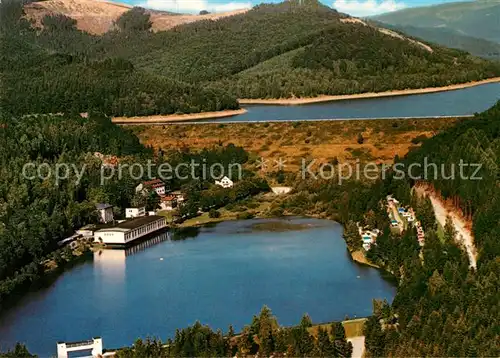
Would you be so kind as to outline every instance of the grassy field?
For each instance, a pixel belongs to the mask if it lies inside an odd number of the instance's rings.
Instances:
[[[261,157],[271,161],[282,158],[286,161],[284,170],[296,172],[300,167],[302,158],[309,160],[314,158],[321,163],[330,163],[336,159],[341,162],[350,162],[358,160],[362,162],[374,161],[378,163],[391,163],[395,155],[404,156],[411,148],[420,144],[418,138],[429,138],[456,123],[457,119],[422,119],[339,121],[267,123],[205,124],[173,124],[162,126],[139,126],[132,128],[144,144],[163,150],[187,148],[194,150],[232,143],[241,146],[251,153],[254,160]]]
[[[200,226],[212,223],[216,223],[231,220],[235,220],[239,219],[238,215],[247,212],[251,213],[255,217],[267,217],[270,208],[273,202],[277,198],[272,192],[255,196],[227,206],[219,209],[218,210],[221,215],[217,218],[209,218],[209,212],[205,212],[198,216],[186,220],[179,225],[179,227],[187,227]],[[161,211],[157,214],[167,217],[167,221],[171,221],[175,212],[176,211]]]
[[[363,331],[364,325],[367,319],[365,318],[361,318],[359,319],[348,320],[342,322],[346,333],[346,337],[349,338],[363,336]],[[321,327],[328,330],[329,333],[332,325],[328,323],[328,324],[313,325],[309,330],[315,337],[317,334],[318,327],[322,326]]]

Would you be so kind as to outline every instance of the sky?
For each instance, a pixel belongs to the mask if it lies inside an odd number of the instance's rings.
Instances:
[[[123,2],[152,9],[169,11],[187,13],[197,13],[202,10],[207,10],[211,12],[221,12],[249,8],[261,2],[278,2],[281,0],[181,0],[120,0]],[[459,0],[320,0],[325,4],[342,12],[361,17],[374,15],[398,10],[410,7],[423,6],[451,2]]]

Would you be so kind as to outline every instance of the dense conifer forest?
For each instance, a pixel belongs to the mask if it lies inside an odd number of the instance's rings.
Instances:
[[[299,325],[292,327],[281,327],[268,307],[263,307],[259,315],[254,316],[251,323],[243,328],[242,332],[235,334],[232,326],[224,333],[220,330],[215,332],[209,327],[196,322],[193,326],[178,330],[173,339],[168,339],[165,346],[159,339],[137,340],[132,347],[118,352],[118,357],[128,358],[159,357],[226,357],[258,355],[263,356],[321,357],[350,357],[352,353],[352,344],[347,342],[345,330],[341,322],[334,322],[330,325],[325,327],[318,327],[314,335],[312,328],[312,321],[308,315],[304,315]]]
[[[500,245],[499,240],[500,192],[498,188],[500,148],[500,103],[472,120],[464,121],[436,136],[424,141],[422,147],[409,152],[407,156],[396,161],[405,164],[420,163],[422,168],[411,175],[424,177],[425,163],[437,163],[438,173],[430,167],[427,174],[428,182],[446,199],[450,199],[463,214],[472,220],[472,228],[478,253],[477,269],[470,268],[467,256],[453,238],[455,234],[452,225],[446,225],[439,235],[433,209],[428,198],[417,199],[411,189],[416,182],[409,180],[397,180],[393,177],[368,186],[353,183],[340,185],[331,182],[310,180],[298,185],[296,192],[276,208],[276,212],[304,213],[325,215],[345,224],[345,236],[348,246],[355,248],[361,247],[356,221],[382,230],[383,234],[368,254],[369,259],[394,275],[398,283],[398,291],[393,303],[376,302],[373,315],[366,325],[366,348],[369,357],[390,356],[496,356],[500,355],[499,332],[500,303],[498,287],[500,287]],[[413,206],[426,230],[424,249],[418,245],[416,230],[409,230],[403,236],[391,233],[383,200],[390,193],[404,204]],[[482,164],[479,174],[481,180],[460,179],[458,165],[462,159],[463,163]],[[444,179],[441,173],[441,164],[447,178],[454,167],[457,172],[455,179]],[[476,169],[472,167],[464,167],[464,177],[470,177]]]
[[[199,112],[239,108],[236,99],[223,91],[215,89],[206,90],[195,85],[157,75],[151,75],[139,70],[127,59],[116,57],[88,57],[89,47],[93,40],[91,36],[76,29],[74,20],[63,16],[46,16],[43,21],[44,26],[43,31],[36,31],[24,17],[21,2],[7,0],[0,5],[1,24],[0,29],[0,70],[3,84],[1,102],[3,109],[17,115],[22,114],[61,113],[80,113],[96,111],[115,116],[127,116]],[[126,14],[123,21],[119,22],[124,31],[132,31],[135,27],[129,24]]]

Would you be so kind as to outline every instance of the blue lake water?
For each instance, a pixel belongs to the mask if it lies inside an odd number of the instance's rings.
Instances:
[[[288,219],[266,219],[225,222],[213,227],[202,228],[194,238],[181,241],[162,240],[148,248],[137,247],[130,250],[105,250],[94,254],[94,258],[64,273],[48,288],[28,295],[0,318],[0,347],[11,346],[15,341],[25,342],[31,351],[45,357],[55,353],[56,342],[82,340],[97,336],[102,336],[105,348],[113,348],[129,345],[138,337],[154,336],[162,338],[173,337],[176,329],[192,324],[197,320],[225,331],[231,323],[237,330],[250,323],[253,315],[258,313],[264,304],[269,306],[283,325],[297,324],[304,313],[309,313],[315,323],[371,315],[373,297],[392,301],[396,288],[382,278],[378,270],[354,263],[349,258],[340,225],[332,221],[301,218]],[[254,225],[271,221],[308,225],[300,230],[279,232],[254,229]]]
[[[481,112],[493,106],[500,98],[500,83],[492,83],[453,91],[416,95],[328,102],[296,106],[258,105],[244,106],[249,111],[242,115],[214,120],[211,122],[226,122],[236,121],[247,122],[273,120],[297,120],[330,119],[373,118],[404,117],[446,116],[463,115],[470,115],[476,112]]]

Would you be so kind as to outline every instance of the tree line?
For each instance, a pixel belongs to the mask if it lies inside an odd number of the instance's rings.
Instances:
[[[241,333],[236,334],[231,325],[225,334],[220,330],[214,331],[209,327],[196,322],[193,326],[177,330],[174,339],[169,338],[165,343],[158,339],[137,340],[132,347],[117,352],[118,357],[130,358],[141,357],[214,357],[253,356],[283,356],[306,357],[310,356],[321,357],[350,357],[352,353],[352,345],[347,341],[344,326],[339,322],[334,322],[327,327],[317,326],[315,334],[312,327],[312,321],[308,315],[304,315],[299,325],[292,327],[284,327],[279,325],[278,321],[269,308],[264,306],[259,315],[254,316],[251,323],[243,328]]]

